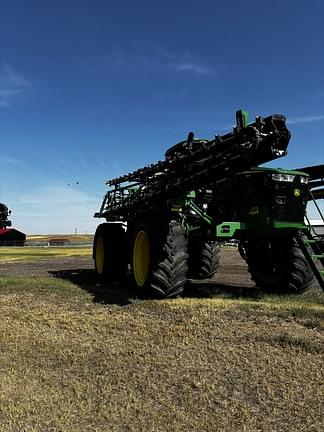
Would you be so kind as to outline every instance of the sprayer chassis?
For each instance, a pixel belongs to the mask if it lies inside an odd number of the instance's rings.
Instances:
[[[237,124],[232,133],[217,137],[212,141],[195,139],[191,132],[187,139],[168,150],[164,160],[107,182],[111,188],[105,196],[100,210],[94,217],[106,219],[106,223],[99,225],[95,235],[93,253],[96,271],[100,279],[115,278],[119,279],[125,275],[130,264],[133,282],[138,291],[146,291],[164,297],[172,297],[183,291],[187,278],[210,278],[217,272],[219,265],[220,241],[234,239],[238,242],[242,257],[247,261],[252,279],[262,288],[268,291],[301,292],[309,286],[313,278],[312,272],[295,239],[296,233],[308,230],[304,220],[308,198],[308,174],[298,171],[260,168],[256,165],[285,155],[290,136],[285,124],[285,116],[273,115],[265,119],[258,117],[255,123],[248,125],[246,113],[237,112]]]

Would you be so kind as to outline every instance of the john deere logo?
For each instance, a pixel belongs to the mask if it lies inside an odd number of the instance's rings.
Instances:
[[[258,207],[252,207],[249,212],[249,215],[255,215],[259,214],[259,210]]]
[[[300,193],[300,189],[294,189],[294,193],[293,191],[295,197],[299,197],[301,192]]]

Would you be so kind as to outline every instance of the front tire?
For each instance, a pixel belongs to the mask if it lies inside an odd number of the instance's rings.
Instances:
[[[108,223],[104,223],[98,226],[94,237],[93,250],[93,256],[95,267],[95,271],[98,277],[102,281],[117,278],[124,276],[127,270],[127,247],[126,234],[121,224]]]
[[[312,283],[314,279],[313,274],[300,248],[294,239],[290,237],[284,237],[276,239],[248,240],[246,250],[247,256],[248,270],[251,275],[251,279],[255,282],[257,286],[267,292],[276,293],[281,293],[300,294],[306,291]]]
[[[170,298],[182,293],[186,282],[187,264],[187,243],[185,233],[177,220],[172,220],[167,223],[162,220],[160,224],[155,221],[149,222],[141,222],[137,224],[133,232],[131,247],[131,261],[132,273],[134,284],[139,292],[150,294],[154,294],[164,298]]]

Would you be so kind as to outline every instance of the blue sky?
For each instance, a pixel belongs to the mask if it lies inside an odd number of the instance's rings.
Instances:
[[[281,113],[286,115],[292,134],[288,156],[270,165],[292,168],[324,162],[324,2],[317,0],[275,0],[267,3],[254,0],[248,2],[232,1],[131,1],[115,2],[99,0],[0,1],[0,200],[12,208],[14,226],[28,233],[46,233],[93,232],[98,222],[92,215],[98,209],[106,189],[104,181],[162,158],[166,149],[187,136],[188,131],[193,130],[196,136],[209,137],[229,130],[234,121],[235,111],[241,108],[248,110],[252,116]]]

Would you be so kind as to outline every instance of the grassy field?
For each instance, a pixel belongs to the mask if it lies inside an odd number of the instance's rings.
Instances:
[[[1,262],[5,262],[34,261],[43,259],[47,259],[57,257],[80,256],[92,255],[92,247],[0,247],[0,258]]]
[[[85,234],[86,235],[72,234],[54,234],[40,235],[34,234],[36,235],[28,235],[27,237],[27,241],[35,241],[47,243],[50,239],[57,239],[57,238],[70,240],[70,242],[77,243],[87,242],[92,243],[93,237],[93,235],[89,235]]]
[[[67,281],[40,277],[26,278],[0,278],[0,428],[1,432],[46,431],[82,432],[89,431],[162,431],[323,431],[323,328],[324,306],[323,297],[310,294],[302,298],[282,297],[266,297],[232,300],[219,297],[201,299],[181,298],[168,301],[140,301],[116,286],[93,287],[106,292],[105,303],[98,303],[93,300],[99,297]]]

